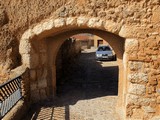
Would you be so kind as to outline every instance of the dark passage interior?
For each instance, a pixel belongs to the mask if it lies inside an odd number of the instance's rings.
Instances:
[[[75,120],[92,119],[92,118],[97,120],[101,119],[105,119],[110,116],[110,118],[114,118],[114,120],[119,120],[115,112],[115,108],[117,100],[118,92],[118,77],[119,71],[117,61],[113,61],[109,60],[105,61],[97,61],[95,55],[96,48],[92,47],[83,49],[80,50],[82,51],[74,52],[77,51],[72,45],[75,44],[73,40],[67,39],[62,45],[57,55],[56,66],[56,83],[57,87],[56,96],[52,99],[47,100],[35,105],[31,111],[31,116],[27,116],[29,117],[25,120],[51,119],[49,120]]]
[[[116,61],[97,61],[95,58],[95,49],[87,49],[85,50],[75,58],[73,60],[65,61],[62,70],[63,72],[60,78],[58,79],[57,80],[57,96],[60,97],[68,96],[71,97],[75,97],[75,103],[77,100],[84,99],[91,99],[96,97],[100,97],[110,95],[117,95],[118,93],[118,67]]]

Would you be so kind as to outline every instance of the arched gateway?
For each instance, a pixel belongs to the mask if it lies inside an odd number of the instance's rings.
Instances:
[[[56,69],[55,62],[57,53],[60,47],[66,38],[79,33],[89,33],[97,35],[106,40],[112,47],[116,53],[119,69],[118,98],[117,111],[123,120],[127,119],[130,120],[155,120],[160,119],[160,42],[160,4],[158,0],[100,0],[53,0],[55,1],[50,0],[42,1],[38,0],[32,1],[23,1],[25,0],[17,1],[13,0],[11,1],[4,1],[0,2],[0,17],[0,35],[3,44],[0,44],[0,69],[6,69],[15,75],[17,73],[25,71],[23,85],[24,105],[30,105],[35,102],[49,98],[54,97],[56,88]],[[19,58],[21,55],[21,61]]]
[[[93,17],[94,18],[80,17],[69,17],[71,18],[47,19],[33,27],[24,32],[20,41],[19,51],[22,57],[22,66],[28,67],[30,72],[30,90],[31,100],[35,102],[35,101],[42,100],[55,95],[56,87],[56,69],[55,62],[57,53],[64,40],[75,34],[82,33],[89,33],[97,35],[104,39],[107,39],[107,41],[112,47],[116,53],[119,67],[119,75],[118,98],[118,102],[117,109],[120,113],[121,117],[132,117],[132,115],[136,114],[136,117],[143,117],[144,115],[139,114],[135,113],[136,110],[143,113],[143,109],[146,107],[142,105],[153,100],[152,99],[145,97],[146,91],[146,85],[145,85],[148,81],[148,75],[140,70],[144,65],[144,63],[140,61],[136,61],[131,59],[130,57],[133,53],[138,52],[139,43],[137,39],[131,38],[125,38],[126,34],[126,29],[121,23],[117,23]],[[136,72],[131,72],[133,70]],[[146,109],[149,107],[147,105]]]

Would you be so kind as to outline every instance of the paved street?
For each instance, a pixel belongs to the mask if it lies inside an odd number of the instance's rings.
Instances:
[[[74,61],[76,62],[69,67],[70,71],[68,71],[68,75],[64,77],[64,83],[59,85],[57,88],[57,97],[52,100],[46,101],[39,105],[35,105],[32,109],[30,115],[31,113],[31,116],[27,116],[26,120],[120,120],[115,112],[115,108],[117,99],[118,85],[118,68],[116,62],[117,61],[96,61],[95,58],[95,54],[93,49],[88,49],[84,51],[83,51],[81,55],[79,56],[78,60]]]

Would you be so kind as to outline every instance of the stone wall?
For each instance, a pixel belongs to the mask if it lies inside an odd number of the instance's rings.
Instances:
[[[128,93],[126,97],[126,103],[127,113],[126,113],[128,117],[132,116],[133,118],[142,119],[150,119],[155,115],[160,115],[160,108],[159,101],[160,89],[159,85],[160,81],[160,71],[159,52],[159,46],[158,48],[159,40],[155,37],[151,35],[150,37],[146,37],[146,41],[144,40],[140,40],[140,42],[136,40],[132,39],[127,39],[126,42],[126,53],[128,57],[129,62],[128,63],[128,73],[127,78],[129,83],[128,84]],[[152,36],[152,42],[150,38]],[[149,43],[147,42],[150,41]]]
[[[33,62],[30,63],[30,89],[31,99],[34,103],[35,102],[39,100],[43,100],[47,98],[48,92],[47,81],[48,69],[48,65],[47,60],[48,62],[47,56],[48,58],[47,47],[47,41],[43,40],[35,40],[31,42],[32,49],[31,50],[30,57],[28,58],[27,54],[26,57],[26,59],[29,59]],[[25,59],[24,61],[26,61]]]
[[[72,63],[74,64],[75,59],[77,58],[81,51],[80,41],[75,41],[75,39],[70,38],[68,39],[63,43],[58,52],[56,59],[56,81],[57,85],[63,84],[63,82],[65,82],[62,76],[66,76],[69,73],[70,69],[69,69]]]
[[[27,2],[26,0],[18,1],[20,0],[14,0],[10,1],[1,1],[0,4],[1,13],[0,14],[0,22],[1,28],[0,32],[1,44],[0,51],[1,57],[0,61],[1,65],[1,70],[5,70],[12,69],[21,64],[19,60],[19,62],[16,60],[21,58],[18,53],[18,48],[16,51],[14,46],[18,46],[18,42],[25,30],[33,26],[39,22],[52,16],[55,18],[62,18],[79,16],[96,17],[107,20],[112,22],[103,26],[108,29],[115,27],[111,32],[116,33],[121,29],[120,36],[132,38],[134,37],[144,39],[149,34],[154,34],[159,33],[159,9],[159,0],[147,0],[149,1],[143,0],[136,1],[120,0],[116,1],[112,0],[108,0],[104,1],[100,0],[96,1],[92,0],[86,0],[88,1],[80,0],[76,1],[72,0],[63,0],[51,1],[53,0],[45,1],[39,1],[41,0],[31,1]],[[111,23],[113,22],[119,23],[116,25]],[[123,32],[126,32],[125,36],[123,36]],[[5,46],[9,46],[6,49]]]
[[[23,0],[14,0],[10,1],[6,0],[0,2],[0,61],[1,81],[8,79],[11,70],[21,65],[29,67],[30,71],[30,83],[31,95],[32,101],[36,97],[35,101],[45,99],[49,94],[49,90],[51,92],[55,83],[50,84],[49,80],[56,81],[55,74],[56,67],[52,64],[54,60],[47,56],[50,56],[52,50],[57,49],[62,44],[58,44],[58,38],[51,47],[49,40],[45,38],[76,29],[85,29],[105,31],[108,36],[112,35],[113,39],[117,36],[123,37],[125,40],[124,52],[123,59],[117,56],[118,60],[124,61],[123,62],[122,68],[124,72],[118,76],[122,76],[124,80],[119,83],[119,88],[123,88],[122,93],[120,92],[124,100],[124,117],[130,119],[160,119],[160,95],[160,20],[160,0],[96,0],[55,0],[57,1],[49,0],[44,1],[38,0],[31,1]],[[123,44],[113,44],[112,49],[121,48]],[[115,50],[116,54],[120,51]]]

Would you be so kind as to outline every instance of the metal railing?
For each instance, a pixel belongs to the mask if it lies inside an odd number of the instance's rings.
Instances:
[[[22,97],[21,81],[21,79],[22,81],[21,76],[18,77],[14,79],[10,80],[7,82],[1,85],[0,86],[0,119],[4,117],[11,109]]]

